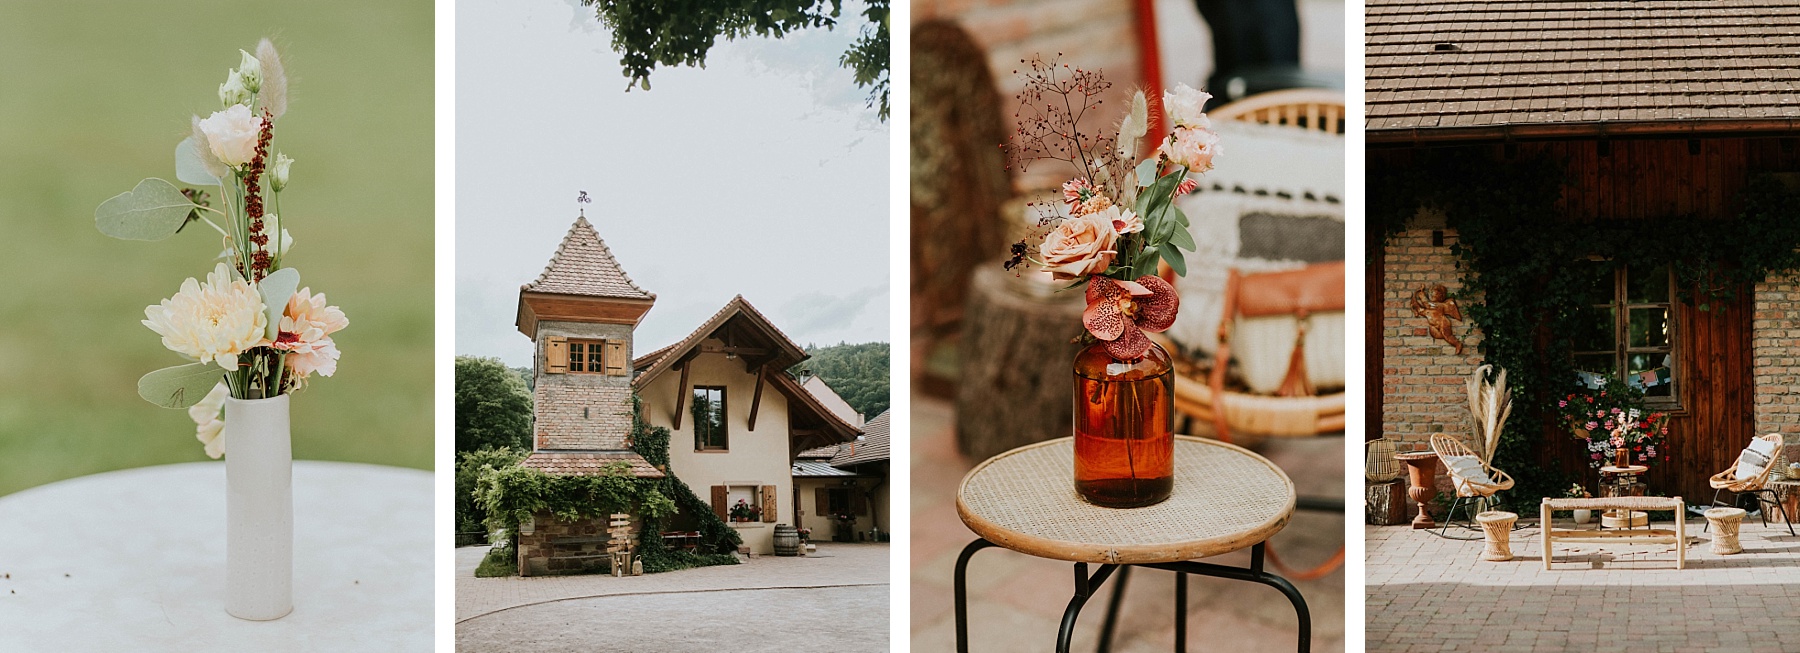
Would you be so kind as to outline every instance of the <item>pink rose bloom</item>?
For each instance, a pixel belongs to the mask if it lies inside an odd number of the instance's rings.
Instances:
[[[1585,424],[1584,428],[1590,431],[1595,430],[1598,426],[1597,422],[1590,421]]]
[[[1046,237],[1039,250],[1044,266],[1058,280],[1068,280],[1103,273],[1112,263],[1117,253],[1115,247],[1118,235],[1107,212],[1103,212],[1064,219]]]
[[[1558,400],[1560,401],[1558,403],[1559,407],[1566,407],[1567,405],[1567,401]]]
[[[1591,455],[1591,458],[1595,460],[1599,460],[1601,459],[1601,455],[1599,453],[1595,453]]]
[[[1173,163],[1187,167],[1191,172],[1202,173],[1211,169],[1213,158],[1220,153],[1219,137],[1215,132],[1202,128],[1176,127],[1161,145],[1159,152]]]

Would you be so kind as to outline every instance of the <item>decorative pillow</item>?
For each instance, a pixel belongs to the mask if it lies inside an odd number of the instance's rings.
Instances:
[[[1453,482],[1459,494],[1468,495],[1478,494],[1470,481],[1480,484],[1492,484],[1493,480],[1486,472],[1479,458],[1473,455],[1452,455],[1440,457],[1442,461],[1451,474]]]
[[[1748,480],[1761,474],[1768,465],[1774,450],[1774,442],[1757,438],[1752,440],[1750,444],[1740,455],[1737,465],[1735,475],[1736,480]]]

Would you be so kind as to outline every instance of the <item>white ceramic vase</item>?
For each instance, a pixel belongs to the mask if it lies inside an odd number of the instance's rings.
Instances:
[[[1588,509],[1577,509],[1572,511],[1573,515],[1574,523],[1584,525],[1590,522],[1592,518],[1592,512]]]
[[[292,612],[293,545],[292,468],[288,395],[273,398],[250,400],[227,398],[225,402],[225,452],[227,487],[226,609],[230,615],[247,620],[275,620]]]

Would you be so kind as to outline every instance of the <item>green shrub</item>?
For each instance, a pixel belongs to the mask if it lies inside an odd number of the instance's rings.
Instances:
[[[510,545],[496,546],[488,551],[475,570],[474,575],[479,578],[513,576],[517,574],[517,562],[516,549]]]

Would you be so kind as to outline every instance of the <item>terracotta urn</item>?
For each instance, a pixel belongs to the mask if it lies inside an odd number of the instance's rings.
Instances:
[[[1409,480],[1408,496],[1418,505],[1418,513],[1412,521],[1412,528],[1417,529],[1428,529],[1436,527],[1436,523],[1427,512],[1427,504],[1433,498],[1436,473],[1439,463],[1436,453],[1431,451],[1421,451],[1396,454],[1395,458],[1407,465]]]

